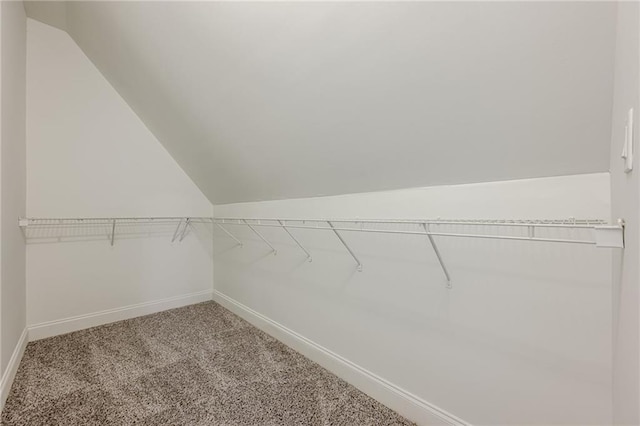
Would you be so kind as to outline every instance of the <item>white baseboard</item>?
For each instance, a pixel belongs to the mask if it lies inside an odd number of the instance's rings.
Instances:
[[[309,358],[378,401],[394,410],[408,419],[422,425],[468,425],[470,424],[399,387],[295,332],[225,295],[214,289],[213,294],[213,300],[277,339]]]
[[[25,327],[21,335],[9,361],[5,371],[0,380],[0,413],[3,409],[21,360],[28,342],[28,331]]]
[[[72,317],[35,324],[28,326],[30,342],[32,341],[67,333],[127,319],[133,318],[158,312],[202,302],[212,300],[212,290],[206,290],[199,292],[193,293],[147,302]]]

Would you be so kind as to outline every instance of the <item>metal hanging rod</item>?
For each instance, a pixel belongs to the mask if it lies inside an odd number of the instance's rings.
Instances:
[[[240,218],[215,217],[212,222],[221,228],[230,236],[239,243],[237,238],[228,232],[222,225],[242,225],[247,226],[275,251],[274,247],[254,227],[270,227],[283,228],[310,259],[310,254],[291,233],[289,229],[331,230],[339,239],[356,262],[358,271],[362,271],[362,263],[339,232],[362,232],[427,236],[429,242],[435,253],[447,282],[447,287],[451,289],[451,278],[442,256],[433,237],[448,237],[494,239],[595,245],[597,247],[624,248],[624,221],[620,219],[616,225],[609,225],[606,220],[594,219],[536,220],[488,220],[426,219],[422,220],[412,219],[405,220],[391,219],[386,220],[372,219],[324,219]],[[465,227],[491,227],[495,231],[504,228],[526,228],[526,235],[481,234],[472,232],[464,232]],[[536,235],[536,228],[575,230],[580,230],[582,239],[574,238],[553,238]],[[365,225],[382,225],[415,225],[419,229],[413,230],[372,228]],[[586,230],[592,230],[593,239],[584,239]],[[456,232],[449,232],[453,226]],[[355,227],[347,224],[361,225]]]
[[[587,244],[597,245],[597,242],[590,240],[565,239],[555,238],[542,238],[523,236],[512,236],[458,233],[454,233],[436,232],[430,231],[426,233],[419,231],[387,230],[379,229],[370,229],[343,227],[337,227],[303,226],[292,225],[286,224],[287,228],[300,229],[323,230],[362,232],[390,234],[419,235],[429,235],[434,236],[457,237],[492,239],[521,240],[531,241],[548,242]],[[280,227],[276,225],[259,223],[261,224],[252,223],[253,226],[268,227]],[[233,224],[227,221],[226,224]]]

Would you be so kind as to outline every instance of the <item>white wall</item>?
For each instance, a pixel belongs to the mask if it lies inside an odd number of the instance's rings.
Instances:
[[[0,167],[1,171],[0,228],[1,243],[0,252],[0,296],[1,300],[0,335],[1,346],[0,361],[0,372],[4,372],[25,328],[25,247],[24,240],[15,220],[25,214],[26,199],[25,126],[25,85],[26,63],[26,19],[22,1],[2,1],[1,6],[1,80],[0,84],[1,102]]]
[[[312,264],[281,229],[259,228],[279,250],[277,256],[269,255],[269,248],[245,227],[229,226],[245,243],[242,249],[220,231],[214,231],[215,289],[220,292],[432,404],[473,424],[608,424],[611,420],[611,352],[612,330],[611,293],[611,250],[591,246],[494,240],[438,238],[439,247],[452,275],[453,289],[447,290],[434,254],[424,237],[361,233],[344,235],[364,264],[363,272],[356,272],[354,262],[333,234],[324,231],[291,230],[313,254]],[[255,217],[488,218],[610,218],[609,174],[599,174],[428,188],[317,198],[213,206],[215,216]]]
[[[65,32],[32,20],[28,20],[27,89],[27,212],[30,217],[180,216],[211,216],[212,207],[209,202]],[[174,227],[154,226],[120,231],[112,248],[107,240],[110,229],[98,227],[67,230],[57,227],[27,232],[27,319],[30,326],[80,315],[210,290],[212,285],[211,231],[202,227],[192,231],[182,243],[170,243]]]
[[[640,107],[639,97],[640,87],[640,8],[638,2],[619,2],[618,21],[611,151],[611,176],[612,214],[614,218],[621,217],[626,220],[626,247],[624,252],[615,252],[613,261],[614,285],[614,364],[613,394],[614,418],[616,424],[640,424],[640,271],[638,265],[640,261],[640,206],[639,163],[637,159],[640,154],[638,139],[640,139],[639,115]],[[635,170],[629,174],[624,174],[621,154],[628,108],[635,108]]]

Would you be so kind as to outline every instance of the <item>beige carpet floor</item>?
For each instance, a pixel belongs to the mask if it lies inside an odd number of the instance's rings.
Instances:
[[[3,425],[253,425],[407,425],[411,423],[324,369],[246,322],[214,302],[194,305],[29,343],[2,414]]]

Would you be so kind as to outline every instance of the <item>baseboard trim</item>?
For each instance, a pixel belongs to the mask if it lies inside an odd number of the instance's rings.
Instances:
[[[0,380],[0,413],[4,407],[6,400],[8,396],[14,379],[28,342],[28,330],[26,327],[22,333],[9,361],[5,371]]]
[[[384,379],[278,323],[214,289],[213,294],[213,300],[248,321],[252,324],[314,361],[375,399],[409,419],[421,425],[461,425],[468,426],[468,423]]]
[[[212,300],[212,290],[206,290],[199,292],[193,293],[147,302],[72,317],[51,321],[41,323],[28,326],[29,336],[30,341],[37,340],[97,326],[150,314],[206,301]]]

